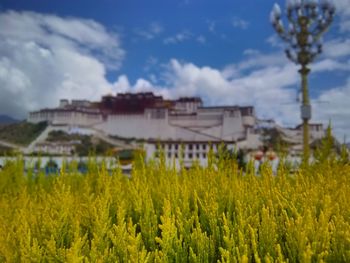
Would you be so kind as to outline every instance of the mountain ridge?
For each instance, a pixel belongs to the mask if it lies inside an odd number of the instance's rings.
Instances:
[[[19,122],[20,121],[10,116],[4,114],[0,114],[0,124],[10,124]]]

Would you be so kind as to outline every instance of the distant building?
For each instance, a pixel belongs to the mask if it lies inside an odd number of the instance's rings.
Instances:
[[[325,131],[322,123],[311,123],[309,124],[309,128],[310,140],[312,141],[322,139],[325,135]],[[303,132],[303,125],[301,124],[295,128],[301,135]]]
[[[303,132],[302,125],[292,128],[285,128],[278,125],[272,120],[261,121],[256,118],[254,107],[250,106],[219,106],[205,107],[200,97],[183,97],[176,100],[167,100],[150,92],[142,93],[119,93],[115,96],[111,95],[104,96],[100,102],[92,102],[85,100],[60,100],[59,107],[30,112],[28,121],[34,123],[48,121],[51,127],[65,127],[71,130],[83,130],[87,133],[95,133],[111,143],[110,136],[127,141],[138,141],[145,151],[148,159],[156,158],[163,152],[167,161],[178,163],[181,158],[185,165],[191,165],[195,160],[203,165],[207,164],[209,149],[212,149],[214,153],[218,151],[220,145],[224,145],[229,150],[238,149],[256,150],[263,145],[258,129],[265,128],[275,128],[280,132],[282,139],[294,146],[290,150],[301,149]],[[49,153],[69,152],[73,146],[65,145],[53,145],[43,144],[37,146],[37,150]],[[325,134],[322,124],[310,124],[310,142],[322,138]]]
[[[159,147],[163,147],[167,160],[179,160],[181,155],[185,163],[191,164],[194,160],[198,160],[201,164],[207,163],[208,153],[211,147],[215,153],[221,143],[229,149],[240,148],[255,149],[262,145],[258,135],[255,131],[256,120],[254,107],[225,106],[205,107],[200,97],[185,97],[174,100],[166,100],[161,96],[156,96],[150,92],[145,93],[119,93],[115,96],[110,95],[104,96],[100,102],[76,101],[61,100],[59,108],[45,109],[29,113],[28,121],[34,123],[47,120],[51,125],[62,125],[89,128],[109,135],[127,139],[135,139],[143,141],[143,146],[147,154],[147,158],[157,157],[160,151]]]
[[[37,143],[34,147],[33,152],[45,154],[56,155],[72,155],[72,154],[75,150],[75,146],[81,142],[79,141],[74,141],[72,142],[41,142]]]

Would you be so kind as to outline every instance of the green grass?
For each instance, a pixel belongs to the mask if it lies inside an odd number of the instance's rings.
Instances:
[[[0,156],[8,156],[13,154],[13,149],[11,149],[11,148],[0,145]]]
[[[75,153],[80,156],[87,156],[91,153],[98,155],[105,155],[110,153],[114,147],[114,146],[102,140],[94,138],[90,135],[74,134],[69,134],[64,131],[56,130],[58,131],[51,131],[48,135],[47,141],[52,142],[63,142],[76,141],[80,141],[80,143],[76,145]]]
[[[23,121],[18,123],[0,126],[0,140],[16,144],[23,146],[27,146],[28,145],[38,136],[44,131],[47,126],[47,122],[43,122],[36,124],[34,124]]]

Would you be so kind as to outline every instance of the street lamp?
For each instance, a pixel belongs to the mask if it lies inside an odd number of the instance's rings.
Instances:
[[[309,146],[309,121],[311,118],[311,108],[308,91],[308,83],[307,78],[310,71],[308,66],[322,51],[322,35],[328,28],[333,20],[335,9],[334,5],[327,0],[287,0],[287,5],[286,12],[288,28],[284,27],[282,19],[282,11],[278,4],[274,4],[270,17],[271,22],[278,35],[287,43],[287,47],[285,51],[287,58],[296,64],[301,66],[299,72],[301,76],[302,98],[301,113],[301,117],[303,121],[303,142],[304,162],[308,162],[310,153]]]

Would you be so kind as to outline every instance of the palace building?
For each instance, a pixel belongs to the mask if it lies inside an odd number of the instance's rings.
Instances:
[[[28,121],[34,123],[46,121],[52,126],[79,127],[109,136],[130,140],[141,141],[148,158],[152,158],[157,156],[161,147],[167,159],[176,160],[181,157],[185,163],[191,164],[194,160],[198,160],[202,165],[206,163],[209,150],[217,151],[220,144],[224,145],[229,149],[239,148],[254,149],[258,148],[261,144],[259,136],[255,131],[256,121],[255,112],[253,106],[225,106],[205,107],[200,97],[183,97],[176,100],[167,100],[150,92],[143,93],[119,93],[115,96],[110,95],[102,97],[101,102],[92,102],[84,100],[61,100],[59,107],[30,112]]]
[[[168,162],[174,162],[178,165],[180,160],[189,167],[195,160],[201,164],[206,166],[210,149],[217,152],[221,144],[230,150],[236,149],[257,150],[264,144],[259,128],[264,122],[274,128],[280,133],[283,140],[291,144],[291,151],[300,152],[302,143],[302,130],[300,125],[294,128],[284,128],[271,121],[263,121],[256,118],[254,107],[250,106],[204,106],[200,97],[184,97],[174,100],[168,100],[149,92],[142,93],[119,93],[115,96],[111,95],[105,96],[98,103],[85,100],[61,100],[58,107],[38,110],[29,114],[28,121],[34,123],[45,121],[49,122],[49,130],[57,129],[95,135],[112,144],[118,141],[117,146],[123,148],[123,142],[125,147],[130,147],[130,141],[133,147],[143,148],[148,159],[157,158],[162,152]],[[310,124],[310,143],[323,137],[325,133],[322,124]],[[50,145],[40,142],[35,149],[62,151],[74,146],[60,145]]]

